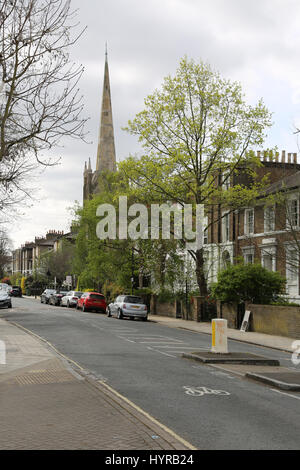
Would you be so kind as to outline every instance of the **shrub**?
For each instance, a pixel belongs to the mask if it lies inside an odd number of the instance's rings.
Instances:
[[[257,264],[237,264],[230,266],[218,274],[218,282],[212,286],[212,297],[223,302],[238,302],[249,301],[258,304],[269,304],[277,299],[279,295],[284,293],[286,281],[278,272],[272,272]]]

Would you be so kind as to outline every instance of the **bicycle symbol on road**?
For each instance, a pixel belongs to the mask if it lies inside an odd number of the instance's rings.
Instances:
[[[230,393],[226,391],[222,390],[215,390],[202,386],[204,387],[196,387],[184,386],[183,388],[185,389],[185,393],[192,396],[202,396],[206,394],[211,395],[230,395]]]

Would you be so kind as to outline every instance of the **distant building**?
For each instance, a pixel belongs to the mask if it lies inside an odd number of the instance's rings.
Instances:
[[[39,259],[42,255],[54,249],[54,246],[57,239],[63,236],[63,232],[52,230],[50,230],[45,237],[35,237],[35,242],[27,242],[19,248],[12,252],[12,274],[16,274],[19,273],[25,276],[31,275],[36,267]]]
[[[85,163],[83,178],[83,202],[91,198],[93,194],[97,193],[98,187],[98,182],[102,171],[107,171],[112,172],[116,171],[116,159],[114,133],[112,111],[111,96],[107,53],[106,51],[105,58],[104,79],[102,101],[100,124],[99,136],[97,152],[96,170],[94,172],[91,167],[91,160]]]

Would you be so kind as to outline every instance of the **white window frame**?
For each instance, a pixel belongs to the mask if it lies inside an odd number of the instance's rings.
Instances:
[[[287,205],[286,226],[287,229],[290,230],[299,228],[299,197],[295,196],[290,198]],[[292,220],[293,215],[296,215],[296,219]],[[295,205],[296,210],[290,206]]]
[[[251,235],[255,233],[254,228],[255,217],[254,208],[247,208],[249,209],[245,209],[244,216],[244,231],[245,235]],[[250,226],[249,221],[249,215],[252,214],[252,227]]]
[[[251,246],[247,247],[243,247],[242,249],[244,261],[245,264],[254,264],[255,247],[254,246]]]
[[[230,241],[230,213],[228,212],[223,212],[222,217],[222,242],[225,243],[229,241]]]
[[[299,295],[299,253],[297,248],[294,243],[285,242],[286,260],[286,269],[287,289],[289,296]],[[293,260],[293,262],[296,262],[296,266],[292,266],[292,263],[289,263],[289,259]]]
[[[264,232],[271,232],[275,230],[275,207],[273,206],[269,206],[264,209]]]

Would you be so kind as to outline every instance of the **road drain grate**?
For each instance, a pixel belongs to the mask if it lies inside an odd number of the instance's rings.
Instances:
[[[31,371],[25,374],[15,377],[11,383],[22,385],[47,384],[66,382],[72,382],[77,381],[72,374],[66,370],[37,370],[35,371]]]

